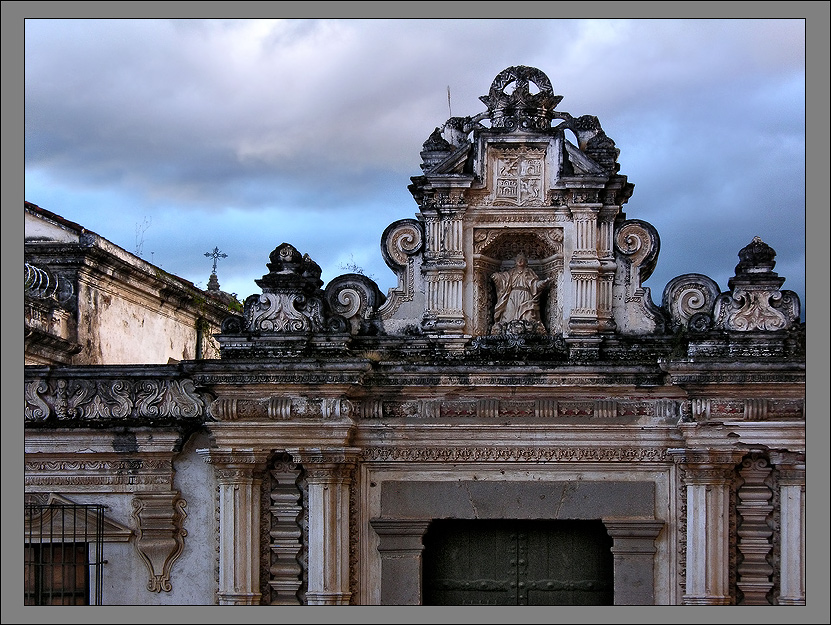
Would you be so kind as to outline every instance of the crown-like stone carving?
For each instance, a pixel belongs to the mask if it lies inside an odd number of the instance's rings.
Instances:
[[[550,127],[555,107],[564,97],[555,95],[549,78],[539,69],[523,66],[513,66],[502,71],[495,78],[486,97],[481,95],[480,99],[487,106],[492,128],[499,128],[507,131],[524,130],[540,130]],[[531,93],[529,86],[532,82],[538,89],[538,93]]]
[[[744,248],[738,253],[740,261],[735,270],[737,274],[727,282],[731,292],[721,294],[715,301],[714,311],[715,327],[727,330],[744,332],[751,331],[775,331],[787,329],[799,318],[800,304],[798,296],[793,291],[781,291],[780,288],[785,280],[773,271],[775,251],[757,236]]]
[[[266,333],[298,333],[319,331],[324,328],[323,299],[319,288],[324,284],[320,278],[321,268],[307,255],[301,255],[296,248],[287,243],[283,243],[271,252],[267,266],[271,270],[255,283],[263,289],[262,295],[251,295],[245,300],[243,316],[245,320],[245,330]]]

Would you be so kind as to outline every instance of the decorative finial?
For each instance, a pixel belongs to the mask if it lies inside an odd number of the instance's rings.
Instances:
[[[227,258],[228,255],[219,251],[218,247],[215,247],[212,252],[206,252],[204,255],[207,257],[212,257],[213,259],[212,275],[216,274],[217,263],[218,259],[223,258]]]

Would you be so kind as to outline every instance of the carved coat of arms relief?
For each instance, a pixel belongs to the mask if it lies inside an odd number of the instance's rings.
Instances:
[[[493,189],[492,200],[494,205],[505,205],[528,206],[542,205],[545,196],[544,181],[544,161],[545,151],[541,149],[530,149],[526,147],[502,150],[495,153],[492,161],[493,181]]]

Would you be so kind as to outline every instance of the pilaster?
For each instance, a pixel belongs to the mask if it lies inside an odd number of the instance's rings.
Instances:
[[[653,519],[621,518],[604,518],[603,522],[613,541],[612,552],[614,556],[614,605],[654,605],[654,556],[656,552],[655,540],[664,526],[664,521]]]
[[[262,480],[262,473],[266,468],[267,452],[232,449],[199,450],[205,455],[205,461],[213,465],[219,488],[220,540],[219,565],[219,605],[258,605],[261,599],[260,578],[260,488]]]
[[[353,469],[360,450],[356,448],[317,449],[288,449],[294,461],[302,464],[305,470],[308,496],[308,586],[306,597],[308,605],[348,605],[351,595],[349,584],[349,520],[350,516],[349,493]]]
[[[381,605],[420,605],[422,600],[422,567],[423,537],[431,520],[389,519],[378,518],[369,521],[379,538],[378,550],[381,557]]]
[[[782,605],[805,605],[805,459],[804,454],[789,452],[770,452],[771,461],[779,471],[780,505],[780,590],[777,604]]]
[[[683,601],[685,605],[729,605],[733,602],[730,593],[730,491],[736,476],[736,466],[742,459],[742,452],[698,450],[669,450],[674,460],[684,468],[687,491],[687,535],[686,586]]]
[[[598,231],[598,212],[601,204],[586,204],[570,205],[574,224],[574,252],[569,262],[569,267],[573,288],[573,305],[569,321],[569,330],[572,335],[595,335],[598,330],[598,288],[601,264],[598,255],[597,245]]]
[[[435,195],[435,203],[429,208],[423,208],[426,237],[423,271],[426,291],[426,308],[422,325],[426,331],[438,331],[442,333],[463,333],[465,322],[463,308],[463,281],[466,264],[463,247],[463,220],[467,207],[461,189],[439,191]]]

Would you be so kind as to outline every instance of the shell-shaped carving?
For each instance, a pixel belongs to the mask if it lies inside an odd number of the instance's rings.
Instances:
[[[650,223],[640,220],[627,220],[620,226],[615,235],[615,246],[618,252],[628,258],[632,265],[640,267],[638,275],[641,282],[645,281],[652,273],[656,264],[660,246],[660,240],[656,229]]]
[[[407,262],[407,257],[416,253],[421,249],[424,239],[422,227],[418,221],[411,219],[395,221],[385,229],[381,239],[381,249],[383,257],[388,266],[394,270],[406,266]]]
[[[715,301],[720,292],[717,283],[710,278],[701,274],[691,273],[679,276],[671,280],[664,289],[662,300],[662,307],[668,313],[674,328],[681,327],[688,327],[691,317],[703,313],[711,316]]]

